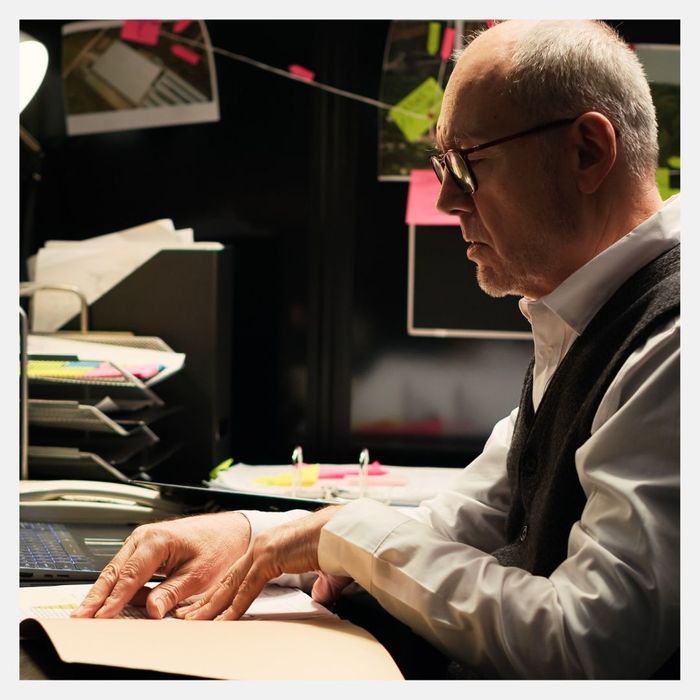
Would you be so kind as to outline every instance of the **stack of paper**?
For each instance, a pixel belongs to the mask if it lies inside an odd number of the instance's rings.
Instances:
[[[307,594],[299,589],[272,584],[268,584],[246,612],[243,619],[307,619],[323,617],[336,617],[331,611],[315,601]],[[55,586],[40,586],[21,589],[20,621],[27,618],[69,618],[72,611],[76,609],[91,587],[91,584],[70,584]],[[132,605],[127,605],[117,618],[132,619],[149,619],[145,608]],[[163,619],[184,622],[170,614]]]
[[[309,464],[303,466],[301,485],[295,489],[292,484],[292,465],[250,465],[236,462],[226,469],[218,470],[207,483],[208,487],[274,496],[290,496],[320,500],[331,503],[341,503],[364,496],[392,505],[416,506],[422,501],[434,496],[450,487],[461,471],[453,468],[389,466],[376,463],[369,465],[366,487],[363,492],[358,464]]]
[[[78,241],[49,240],[28,263],[29,278],[36,286],[47,285],[70,285],[78,288],[90,305],[161,250],[168,249],[195,249],[220,250],[223,246],[216,242],[194,242],[192,229],[176,230],[171,219],[162,219],[121,231]],[[50,332],[58,330],[79,312],[76,299],[64,292],[46,290],[35,293],[32,303],[32,332]]]

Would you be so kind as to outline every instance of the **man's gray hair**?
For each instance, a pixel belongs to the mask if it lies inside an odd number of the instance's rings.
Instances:
[[[656,113],[644,70],[637,56],[612,27],[602,22],[545,20],[525,28],[516,44],[510,67],[506,69],[506,91],[510,97],[523,107],[526,119],[535,123],[561,117],[574,117],[588,111],[598,111],[610,120],[617,131],[619,150],[631,173],[638,178],[648,177],[656,169],[658,160],[658,143]]]

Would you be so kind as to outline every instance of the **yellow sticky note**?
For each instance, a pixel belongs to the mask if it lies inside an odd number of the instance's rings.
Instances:
[[[415,142],[437,122],[443,97],[443,90],[434,78],[429,77],[392,108],[388,113],[409,142]],[[405,111],[416,114],[407,114]]]
[[[430,22],[428,26],[427,45],[426,49],[429,55],[435,55],[440,47],[440,42],[441,26],[439,22]]]
[[[256,478],[255,483],[270,486],[292,486],[292,478],[293,474],[291,470],[275,476],[264,476]],[[309,465],[302,468],[302,486],[313,486],[317,480],[321,464],[317,464]]]

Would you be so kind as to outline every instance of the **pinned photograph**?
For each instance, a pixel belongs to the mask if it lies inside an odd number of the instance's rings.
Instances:
[[[203,122],[219,121],[219,110],[216,75],[211,44],[204,21],[198,20],[103,20],[68,23],[62,29],[62,65],[67,133],[73,135]]]

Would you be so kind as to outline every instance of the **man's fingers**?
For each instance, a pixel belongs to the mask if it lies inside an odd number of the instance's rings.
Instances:
[[[201,585],[189,568],[184,570],[166,579],[150,590],[145,605],[149,617],[159,619],[172,610],[182,601],[201,591]]]
[[[132,598],[127,604],[138,607],[145,607],[147,598],[150,593],[152,589],[150,587],[144,586],[137,591]]]
[[[250,550],[231,567],[222,581],[207,591],[202,598],[191,605],[177,611],[176,615],[185,619],[238,619],[248,608],[252,602],[259,594],[269,578],[262,574],[259,566],[253,564],[252,550]]]
[[[343,576],[332,575],[320,573],[312,588],[311,595],[312,599],[323,605],[330,606],[335,602],[343,590],[352,582],[352,578]]]
[[[127,539],[123,547],[106,566],[79,607],[72,613],[73,617],[113,617],[119,613],[160,566],[164,558],[164,554],[159,547],[148,547],[138,544],[136,540]]]
[[[262,591],[268,580],[266,577],[257,575],[252,568],[248,575],[242,581],[228,607],[222,608],[220,614],[213,619],[217,620],[237,620],[246,612],[252,603]]]
[[[134,553],[136,546],[131,537],[127,539],[119,552],[115,555],[96,580],[77,609],[70,614],[74,617],[92,617],[102,606],[105,600],[111,593],[117,581],[122,566]]]
[[[222,580],[217,584],[206,591],[202,598],[191,605],[178,611],[177,616],[186,619],[212,619],[228,606],[231,601],[236,595],[242,582],[249,570],[252,562],[252,550],[249,549],[235,564],[231,566]]]

